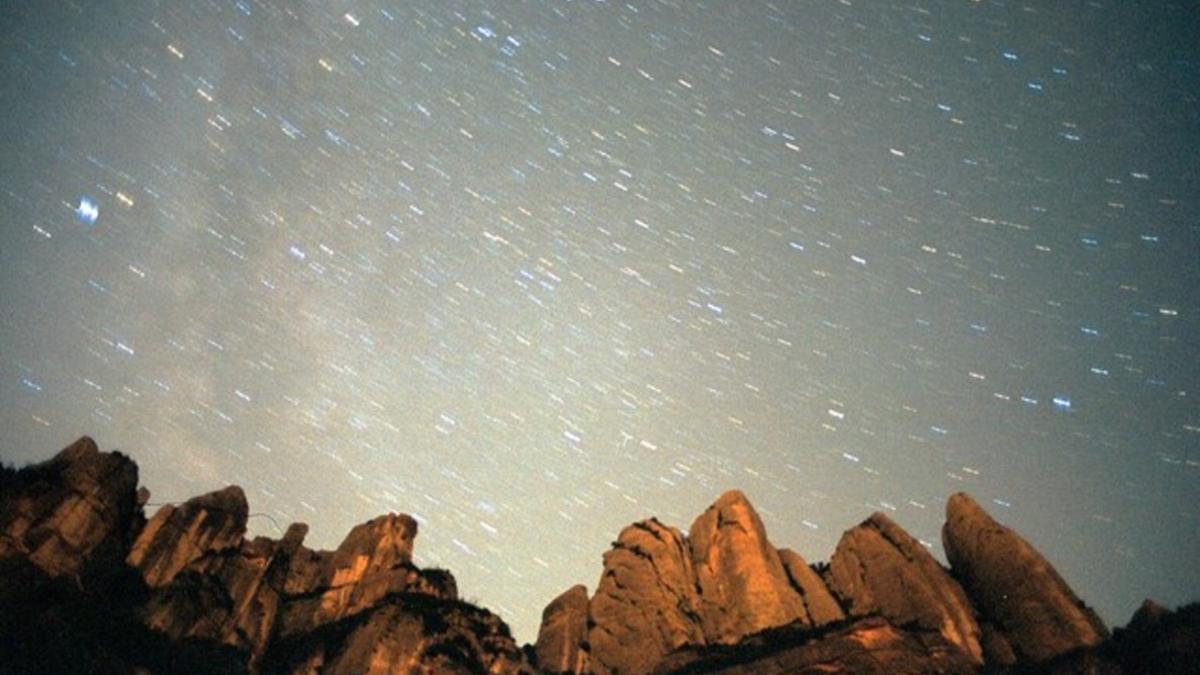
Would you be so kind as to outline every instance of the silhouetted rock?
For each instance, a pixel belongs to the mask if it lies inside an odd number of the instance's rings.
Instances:
[[[694,521],[689,531],[688,541],[700,596],[699,612],[706,643],[730,643],[761,630],[805,619],[803,603],[791,583],[776,550],[769,542],[760,518],[741,491],[732,490],[725,493]]]
[[[804,608],[804,615],[801,620],[802,624],[818,627],[844,620],[846,615],[822,579],[807,563],[800,555],[789,549],[779,549],[779,556],[793,588],[799,596]]]
[[[1002,632],[1018,660],[1040,661],[1078,648],[1096,645],[1107,637],[1107,631],[1097,615],[1082,603],[1049,563],[1026,541],[1010,529],[999,524],[965,493],[957,493],[949,499],[946,507],[947,521],[943,529],[943,544],[954,574],[960,579],[980,612]]]
[[[1200,673],[1200,603],[1193,603],[1172,612],[1150,600],[1146,600],[1133,616],[1127,626],[1116,630],[1112,640],[1102,646],[1101,650],[1111,655],[1122,666],[1125,673],[1153,673],[1163,675],[1178,673]]]
[[[1110,638],[1096,645],[1077,648],[1047,660],[1034,663],[1020,662],[1012,672],[1025,675],[1197,675],[1200,671],[1200,604],[1194,603],[1172,612],[1148,600],[1139,609],[1125,628],[1117,628]]]
[[[962,588],[918,542],[885,515],[877,512],[858,526],[845,532],[831,560],[829,570],[830,587],[843,601],[851,616],[866,616],[877,612],[899,626],[913,624],[923,629],[940,632],[949,642],[958,646],[976,662],[981,664],[983,657],[979,642],[980,630],[974,617],[975,613]]]
[[[590,605],[591,626],[588,636],[591,653],[591,667],[596,674],[649,672],[666,654],[684,645],[704,643],[695,573],[686,540],[677,529],[665,526],[654,518],[625,527],[611,549],[604,554],[604,570]]]
[[[577,584],[555,598],[544,610],[535,648],[538,668],[543,672],[556,673],[582,673],[588,670],[588,652],[583,648],[587,638],[589,603],[586,588]]]

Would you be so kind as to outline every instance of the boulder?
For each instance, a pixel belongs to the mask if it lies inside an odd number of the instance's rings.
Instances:
[[[576,674],[588,672],[588,654],[584,646],[587,638],[589,601],[585,587],[577,584],[556,598],[544,609],[535,648],[538,666],[541,671],[549,673],[569,673]]]
[[[942,538],[947,558],[955,575],[959,579],[982,614],[996,624],[1018,659],[1040,661],[1082,647],[1096,645],[1109,635],[1100,618],[1078,598],[1049,562],[1018,534],[997,522],[966,494],[958,492],[948,500]]]
[[[876,513],[859,525],[845,532],[834,553],[828,570],[830,587],[842,601],[851,616],[863,616],[878,613],[897,625],[914,625],[922,629],[940,632],[948,642],[957,646],[977,664],[983,661],[979,627],[974,610],[962,588],[926,550],[923,546],[884,514]]]

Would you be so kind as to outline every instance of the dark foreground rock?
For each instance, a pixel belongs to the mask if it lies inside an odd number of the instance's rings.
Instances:
[[[969,675],[978,671],[977,663],[937,632],[899,629],[881,617],[873,617],[831,629],[813,631],[797,626],[773,629],[747,638],[736,645],[681,650],[660,663],[655,673],[678,675],[702,673],[720,675],[775,675],[845,673],[868,675],[922,674]]]

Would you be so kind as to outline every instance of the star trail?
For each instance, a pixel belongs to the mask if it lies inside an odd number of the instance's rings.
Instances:
[[[683,528],[725,489],[741,488],[760,510],[774,544],[827,560],[842,530],[880,509],[939,555],[943,501],[963,489],[1035,544],[1108,623],[1124,623],[1144,597],[1178,605],[1200,592],[1200,165],[1200,17],[1193,3],[797,0],[466,1],[130,0],[122,2],[13,2],[0,9],[0,401],[0,455],[8,464],[41,460],[84,433],[137,459],[155,502],[179,500],[235,482],[247,489],[253,533],[277,537],[290,520],[310,523],[309,546],[333,548],[353,525],[390,510],[418,519],[417,564],[452,569],[462,595],[501,614],[524,642],[534,638],[543,605],[575,582],[594,588],[603,552],[623,525],[652,515]]]

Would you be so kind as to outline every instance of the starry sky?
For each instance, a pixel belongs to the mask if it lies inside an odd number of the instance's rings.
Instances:
[[[308,546],[334,548],[351,526],[390,510],[419,520],[417,564],[451,568],[463,596],[505,616],[521,640],[533,640],[543,605],[574,582],[595,586],[603,553],[624,525],[652,515],[683,528],[725,489],[742,488],[759,509],[774,543],[825,561],[842,531],[879,509],[942,557],[939,533],[946,496],[965,489],[1035,544],[1109,623],[1123,623],[1145,596],[1173,605],[1200,598],[1200,164],[1200,13],[1193,2],[814,1],[135,0],[88,2],[14,0],[0,6],[0,455],[9,464],[44,459],[83,433],[135,457],[155,503],[181,500],[235,482],[247,489],[253,533],[274,536],[293,519],[311,524]]]

